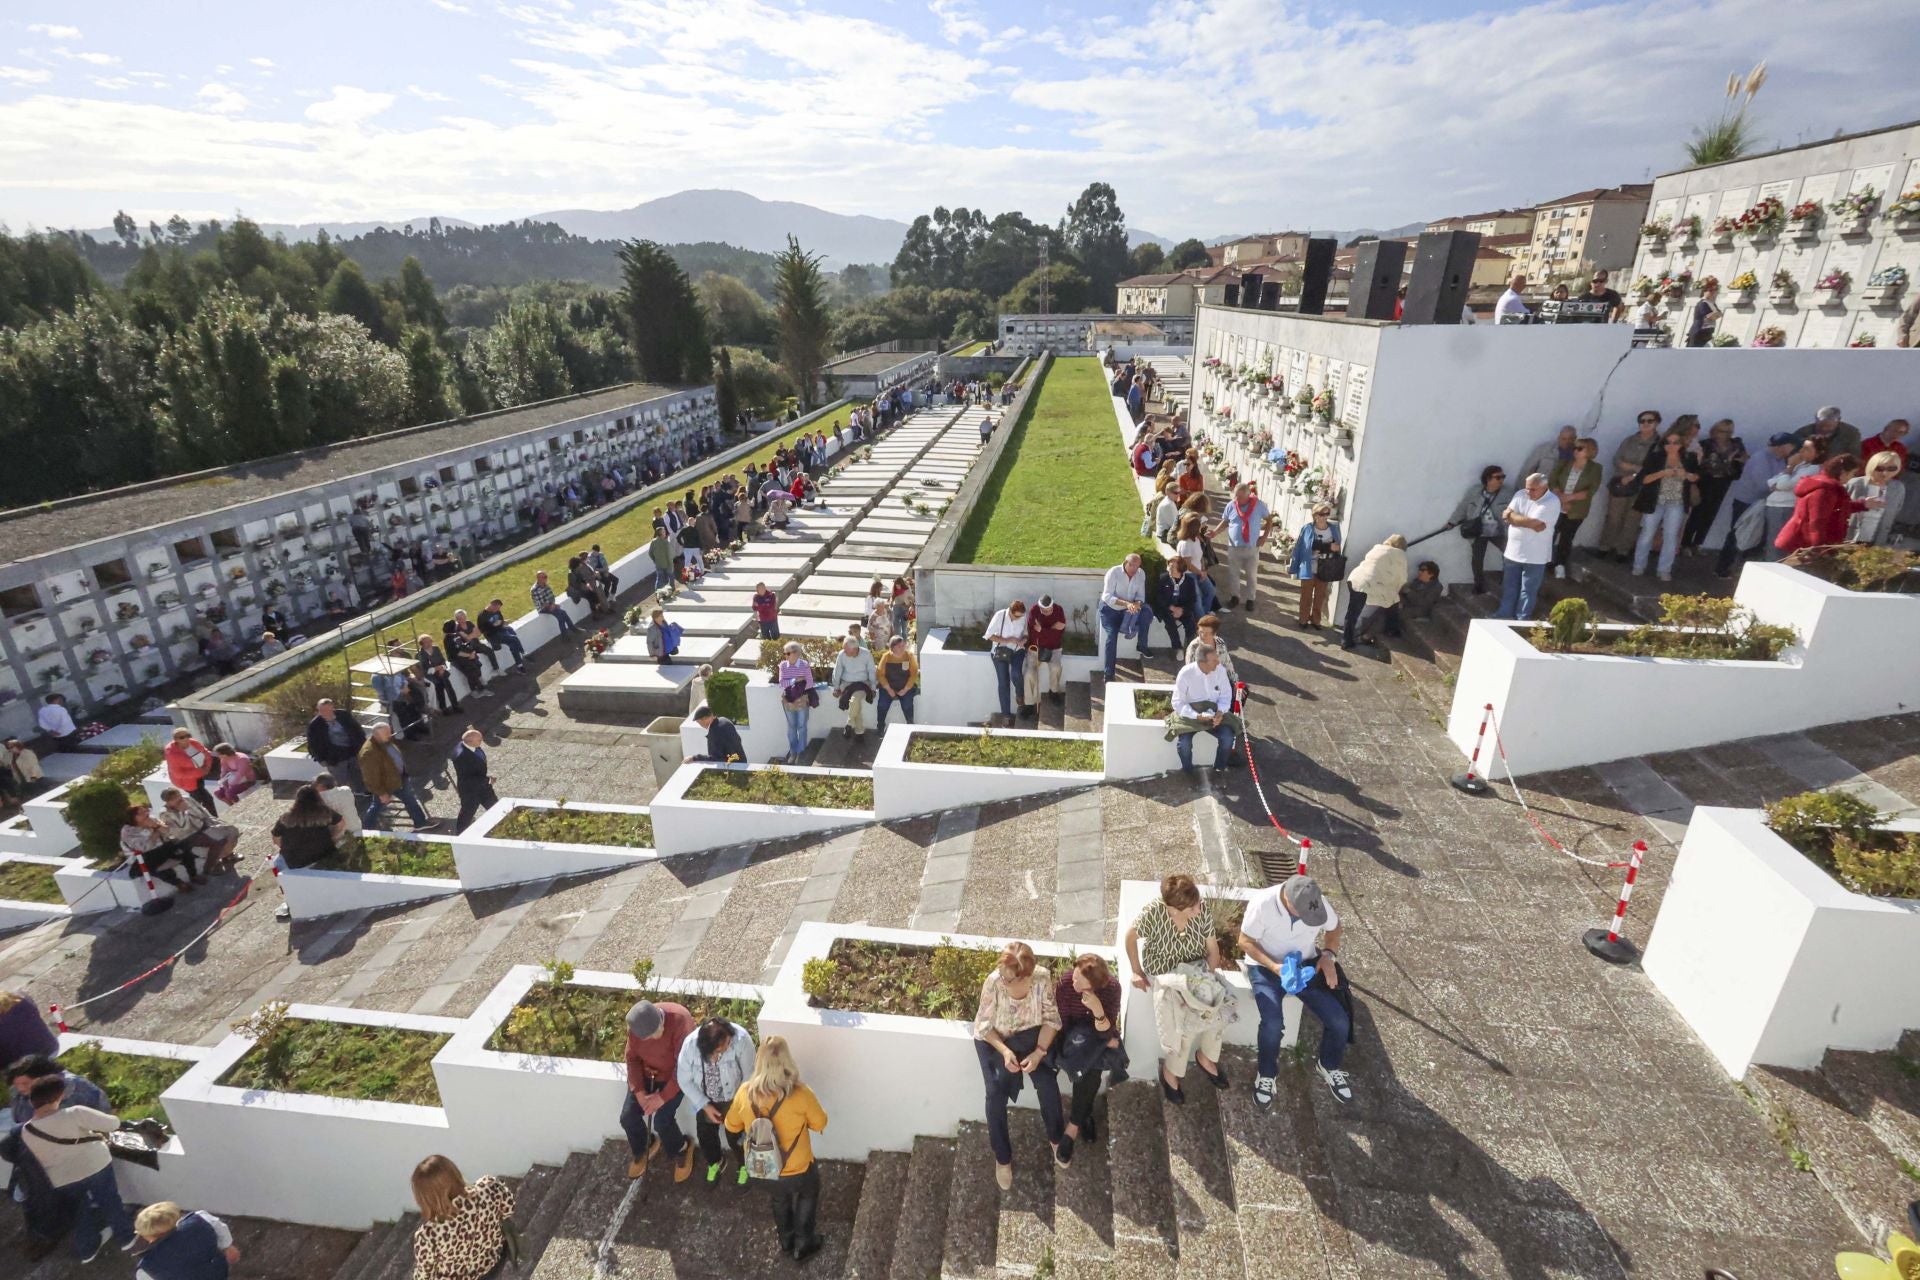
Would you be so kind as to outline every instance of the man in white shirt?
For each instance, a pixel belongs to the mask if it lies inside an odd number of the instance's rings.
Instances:
[[[1552,557],[1552,537],[1560,512],[1559,498],[1549,491],[1547,477],[1537,472],[1527,475],[1524,489],[1513,497],[1501,518],[1509,528],[1503,556],[1504,566],[1501,604],[1493,616],[1502,619],[1531,620],[1538,599],[1540,588]]]
[[[1151,657],[1147,644],[1151,615],[1146,612],[1146,579],[1140,554],[1135,553],[1127,555],[1122,563],[1109,569],[1104,578],[1100,601],[1100,618],[1104,634],[1104,670],[1107,681],[1114,679],[1118,638],[1121,633],[1137,634],[1140,643],[1139,652],[1143,660]]]
[[[1201,646],[1195,661],[1184,666],[1177,675],[1172,700],[1174,715],[1202,727],[1175,735],[1174,739],[1183,774],[1193,775],[1192,742],[1197,732],[1203,731],[1216,738],[1217,748],[1214,770],[1222,771],[1234,768],[1238,719],[1233,713],[1233,690],[1214,646]]]
[[[64,750],[73,748],[78,743],[78,729],[65,705],[64,694],[49,694],[37,714],[37,721],[42,731],[55,741],[56,746]]]
[[[1239,938],[1260,1020],[1257,1036],[1257,1074],[1254,1086],[1255,1101],[1262,1110],[1270,1109],[1275,1094],[1279,1052],[1284,1032],[1284,998],[1287,993],[1280,974],[1290,953],[1298,953],[1300,965],[1315,964],[1309,985],[1294,994],[1323,1023],[1318,1062],[1319,1073],[1339,1101],[1352,1101],[1351,1083],[1341,1066],[1351,1035],[1351,1019],[1344,996],[1337,994],[1344,980],[1335,959],[1341,943],[1341,924],[1313,878],[1302,873],[1252,895],[1245,908]]]
[[[60,1109],[67,1087],[64,1076],[54,1075],[36,1080],[27,1094],[35,1112],[23,1128],[23,1140],[28,1150],[38,1159],[51,1185],[74,1204],[78,1212],[72,1238],[75,1257],[89,1262],[104,1249],[109,1233],[127,1250],[135,1239],[133,1221],[120,1197],[105,1136],[119,1129],[118,1117],[82,1105]]]
[[[1507,316],[1529,317],[1531,313],[1522,296],[1527,284],[1526,275],[1517,273],[1509,280],[1509,286],[1499,299],[1494,310],[1494,323],[1502,324]]]

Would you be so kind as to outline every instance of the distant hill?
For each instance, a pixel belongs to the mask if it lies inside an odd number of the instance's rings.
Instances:
[[[1402,226],[1384,229],[1362,228],[1347,230],[1312,230],[1308,234],[1313,236],[1334,238],[1338,244],[1344,245],[1357,237],[1386,238],[1417,236],[1426,224],[1422,222],[1414,222]],[[1239,232],[1205,238],[1203,242],[1211,248],[1256,232]]]
[[[863,215],[839,214],[792,201],[765,201],[744,192],[729,190],[690,190],[648,201],[624,210],[559,210],[532,215],[535,222],[552,222],[577,235],[597,240],[642,238],[670,244],[718,241],[767,254],[783,250],[791,232],[809,252],[821,254],[834,269],[849,262],[892,262],[909,227],[900,221]]]
[[[1130,250],[1144,243],[1155,243],[1164,251],[1170,252],[1176,246],[1177,242],[1167,237],[1135,228],[1128,227],[1128,246]]]
[[[428,232],[434,219],[430,214],[408,219],[347,222],[316,222],[293,224],[266,222],[257,224],[269,238],[279,237],[291,242],[312,241],[322,229],[333,239],[350,238],[384,230],[402,233],[409,229],[422,234]],[[81,231],[102,243],[117,242],[119,238],[110,226]],[[444,230],[474,227],[478,224],[458,218],[440,217],[438,221]],[[141,223],[141,232],[144,240],[147,224]]]

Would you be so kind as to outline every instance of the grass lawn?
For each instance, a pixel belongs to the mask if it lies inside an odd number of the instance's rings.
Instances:
[[[778,769],[744,771],[711,769],[703,771],[686,790],[685,797],[694,801],[857,810],[870,810],[873,806],[873,786],[870,778],[839,775],[797,774]]]
[[[564,582],[567,560],[598,542],[612,561],[650,542],[652,508],[692,488],[717,481],[728,472],[742,472],[749,463],[764,467],[778,448],[797,437],[799,426],[784,427],[768,435],[764,446],[732,462],[692,474],[670,476],[670,487],[657,502],[641,502],[615,518],[596,523],[590,515],[574,523],[575,536],[557,548],[520,557],[467,589],[431,600],[422,592],[420,612],[388,629],[390,635],[410,637],[424,632],[439,636],[441,623],[461,607],[474,616],[496,595],[504,601],[509,619],[532,608],[529,593],[537,568],[546,568],[556,582]],[[338,649],[315,646],[314,657],[245,695],[243,701],[255,703],[269,700],[273,692],[322,660],[332,664],[343,680],[346,666],[378,656],[375,643],[370,636],[350,644],[347,663],[340,662]],[[844,425],[853,405],[848,404],[822,414],[818,420],[805,425],[830,433],[836,418]]]
[[[441,1105],[430,1061],[450,1037],[446,1035],[398,1028],[287,1019],[265,1047],[257,1042],[217,1083],[247,1090],[267,1090],[428,1106]]]
[[[1062,738],[1034,738],[984,733],[976,735],[942,733],[931,731],[912,733],[904,758],[909,763],[1101,773],[1104,767],[1103,745],[1097,741]]]
[[[54,878],[55,867],[50,864],[19,861],[10,861],[0,865],[0,899],[49,904],[61,903],[65,900]]]
[[[488,838],[643,848],[652,848],[653,834],[650,815],[579,809],[547,809],[535,807],[517,807],[487,833]]]
[[[1148,540],[1139,536],[1141,505],[1121,445],[1103,369],[1094,358],[1055,359],[1030,399],[958,539],[952,557],[956,563],[1106,568],[1120,562],[1128,552],[1145,550]]]
[[[957,357],[971,356],[985,351],[989,344],[988,340],[977,340],[951,354]]]
[[[449,841],[409,840],[375,834],[365,834],[352,841],[349,845],[316,864],[316,869],[372,874],[458,879],[458,872]]]
[[[640,999],[678,1003],[688,1010],[697,1025],[712,1017],[723,1017],[757,1035],[760,1002],[710,994],[663,993],[650,990],[610,989],[539,982],[529,990],[488,1043],[488,1048],[500,1052],[536,1054],[609,1062],[623,1062],[627,1040],[626,1013]]]
[[[194,1064],[189,1061],[121,1053],[103,1049],[97,1041],[83,1041],[62,1054],[59,1060],[62,1067],[93,1082],[104,1090],[115,1114],[124,1120],[138,1120],[151,1117],[167,1123],[165,1110],[159,1101],[160,1095]]]

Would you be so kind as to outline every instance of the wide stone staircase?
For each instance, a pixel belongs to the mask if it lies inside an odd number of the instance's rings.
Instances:
[[[1920,1199],[1920,1031],[1908,1031],[1894,1051],[1875,1053],[1830,1050],[1812,1072],[1755,1066],[1745,1083],[1770,1126],[1796,1163],[1811,1170],[1864,1237],[1883,1245],[1889,1229],[1910,1233],[1908,1204]]]

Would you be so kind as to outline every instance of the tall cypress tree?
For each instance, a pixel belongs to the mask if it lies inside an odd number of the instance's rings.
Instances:
[[[630,341],[636,374],[645,381],[673,384],[704,380],[710,366],[704,314],[690,280],[663,246],[651,241],[633,240],[620,249],[624,285],[616,303]]]
[[[803,252],[796,238],[789,234],[787,248],[775,257],[775,290],[781,364],[797,386],[803,408],[813,406],[820,370],[825,365],[831,326],[819,264],[819,256]]]

